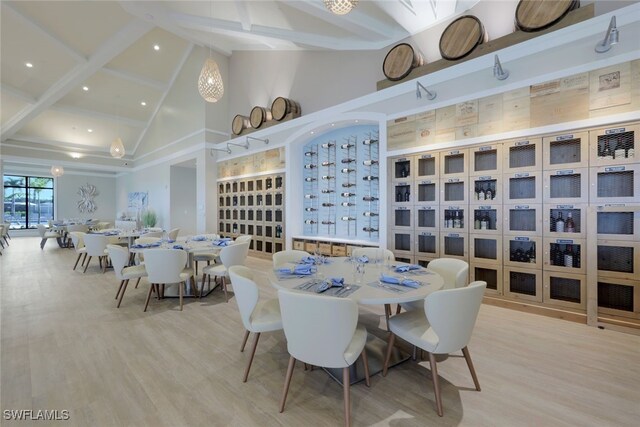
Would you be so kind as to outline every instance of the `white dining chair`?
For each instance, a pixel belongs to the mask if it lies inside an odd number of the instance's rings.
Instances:
[[[359,356],[363,357],[366,386],[370,386],[368,363],[365,347],[367,336],[366,328],[358,325],[358,308],[354,300],[312,294],[281,289],[278,291],[284,332],[287,340],[287,346],[290,356],[279,411],[283,412],[296,360],[316,366],[343,369],[343,382],[345,425],[349,427],[351,423],[350,386],[350,378],[349,367],[356,362]]]
[[[174,228],[168,232],[168,239],[171,240],[176,240],[180,231],[180,229],[178,228]]]
[[[152,292],[155,290],[157,296],[159,297],[164,293],[161,293],[159,285],[162,284],[164,289],[165,284],[178,284],[180,309],[182,312],[183,306],[183,287],[186,291],[186,281],[191,279],[193,284],[193,269],[185,267],[188,257],[185,251],[177,249],[149,249],[144,251],[145,266],[150,287],[146,300],[144,311],[146,312]],[[197,292],[197,286],[194,287]]]
[[[129,260],[129,252],[128,248],[118,245],[108,244],[107,249],[108,253],[111,260],[115,275],[120,282],[120,284],[115,298],[118,300],[117,308],[120,307],[123,297],[129,282],[132,279],[137,279],[136,288],[142,277],[146,277],[147,273],[144,265],[127,267]]]
[[[75,263],[73,269],[75,271],[78,263],[83,255],[84,257],[81,266],[84,266],[84,262],[86,261],[87,255],[87,250],[84,243],[84,237],[86,233],[78,231],[73,231],[68,234],[70,234],[70,238],[73,244],[73,248],[78,255]]]
[[[221,265],[211,265],[203,268],[203,276],[202,281],[203,287],[206,280],[207,276],[213,276],[216,278],[220,278],[223,291],[224,291],[226,303],[228,300],[227,285],[226,280],[229,276],[228,271],[229,268],[236,265],[242,265],[247,257],[249,242],[234,244],[222,248],[220,252]]]
[[[463,260],[451,258],[439,258],[429,262],[427,269],[428,270],[436,273],[442,277],[444,281],[444,285],[442,289],[450,289],[463,287],[467,285],[468,281],[469,264]],[[423,306],[423,300],[399,304],[397,310],[396,314],[400,312],[400,308],[407,310],[422,310]]]
[[[365,256],[371,260],[381,260],[381,262],[392,262],[396,259],[394,253],[388,249],[371,247],[363,247],[361,248],[354,248],[352,251],[352,257],[356,258],[358,257]]]
[[[62,237],[58,233],[50,231],[47,231],[47,228],[42,224],[37,224],[37,229],[41,239],[40,246],[42,251],[46,243],[49,238],[57,238]]]
[[[261,333],[282,330],[282,320],[280,312],[279,301],[275,299],[260,300],[259,289],[253,278],[253,274],[251,270],[244,266],[237,265],[229,267],[229,275],[233,286],[235,297],[243,324],[246,330],[243,339],[240,352],[243,352],[250,333],[254,333],[254,340],[248,362],[243,377],[243,382],[247,381],[249,373]]]
[[[299,250],[285,250],[273,254],[272,258],[273,266],[274,268],[278,268],[290,263],[297,263],[305,257],[312,256],[308,252]]]
[[[467,347],[474,328],[486,286],[486,281],[475,281],[466,287],[441,290],[428,295],[424,301],[423,310],[412,310],[392,317],[389,321],[390,333],[388,347],[383,370],[383,376],[387,375],[388,366],[396,336],[421,349],[428,352],[434,387],[438,415],[443,417],[442,400],[435,354],[447,354],[461,350],[464,356],[474,382],[477,391],[481,390],[477,376]]]
[[[83,238],[88,258],[85,264],[84,273],[86,272],[91,260],[94,256],[98,258],[100,267],[101,267],[104,273],[106,270],[108,253],[107,252],[107,246],[110,242],[108,237],[100,234],[94,234],[86,233]]]

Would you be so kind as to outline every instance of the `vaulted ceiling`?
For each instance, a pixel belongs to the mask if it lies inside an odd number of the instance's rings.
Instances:
[[[1,76],[0,121],[3,143],[10,139],[25,148],[41,148],[107,155],[110,142],[119,135],[124,142],[128,155],[135,155],[135,150],[194,45],[209,47],[227,56],[238,50],[358,50],[381,49],[471,6],[478,0],[360,0],[359,4],[349,15],[337,16],[328,11],[321,0],[281,1],[2,1],[0,6]]]

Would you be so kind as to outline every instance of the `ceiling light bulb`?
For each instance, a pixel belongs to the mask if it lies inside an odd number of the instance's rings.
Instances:
[[[33,64],[29,62],[26,62],[25,65],[27,68],[32,68],[33,66]]]
[[[89,89],[89,87],[88,86],[84,86],[82,87],[83,91],[88,91]]]
[[[160,50],[160,46],[156,44],[153,46],[153,47],[155,51],[159,51]]]

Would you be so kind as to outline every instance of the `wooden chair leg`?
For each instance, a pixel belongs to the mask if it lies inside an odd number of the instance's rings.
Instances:
[[[351,423],[350,398],[350,383],[349,368],[345,367],[343,370],[343,384],[344,400],[345,422],[345,427],[350,427]]]
[[[243,352],[246,345],[246,343],[250,334],[250,331],[246,330],[244,335],[243,340],[241,347],[240,352]]]
[[[151,296],[151,295],[154,290],[155,284],[150,284],[150,286],[148,294],[146,300],[145,306],[143,311],[146,312]]]
[[[439,379],[437,371],[437,364],[435,356],[433,353],[429,352],[429,358],[433,381],[434,388],[436,401],[437,411],[438,415],[441,417],[443,416],[443,412],[441,395]]]
[[[123,297],[129,282],[129,279],[128,279],[124,282],[124,286],[120,294],[120,297],[118,301],[117,308],[119,308],[121,304]]]
[[[285,382],[281,399],[279,412],[282,413],[284,410],[286,400],[291,380],[295,364],[296,359],[292,356],[290,356],[287,372],[285,378]]]
[[[365,377],[365,383],[367,387],[370,387],[370,375],[368,363],[368,358],[365,347],[364,349],[363,347],[362,353],[361,353],[363,361]]]
[[[243,379],[243,382],[247,382],[248,377],[252,362],[255,354],[259,339],[261,334],[259,333],[255,333],[255,336],[250,356],[245,371]]]
[[[464,356],[471,374],[477,391],[481,391],[481,390],[474,366],[472,362],[468,348],[468,347],[465,346],[462,350]]]
[[[137,289],[141,279],[141,277],[139,277],[136,282],[135,288]]]
[[[83,254],[81,253],[79,253],[73,268],[73,271],[75,271],[79,261]]]
[[[387,352],[383,368],[382,376],[384,377],[387,375],[388,367],[395,340],[395,335],[394,333],[390,333],[388,344]]]
[[[117,293],[115,297],[115,300],[117,300],[124,284],[125,280],[121,280],[119,287],[117,291]]]
[[[228,302],[228,296],[226,282],[226,276],[222,276],[221,281],[222,281],[222,285],[225,296],[225,302],[229,303]]]
[[[92,256],[89,256],[89,257],[85,265],[85,267],[83,273],[86,273],[88,267],[92,258]]]

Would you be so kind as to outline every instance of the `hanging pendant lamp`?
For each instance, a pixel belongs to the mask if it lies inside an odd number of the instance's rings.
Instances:
[[[221,99],[224,93],[224,87],[223,82],[217,63],[210,57],[206,59],[200,74],[198,81],[198,89],[201,96],[208,102],[214,103]]]
[[[348,14],[351,10],[357,6],[359,0],[324,0],[324,4],[328,10],[337,15],[343,15]]]
[[[51,167],[50,171],[52,176],[57,177],[59,177],[63,175],[64,173],[64,168],[61,166],[55,166],[55,165]]]
[[[117,158],[122,158],[125,154],[125,149],[122,141],[120,137],[117,137],[112,143],[110,147],[110,153],[112,157]]]

